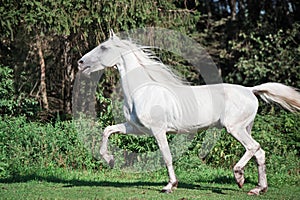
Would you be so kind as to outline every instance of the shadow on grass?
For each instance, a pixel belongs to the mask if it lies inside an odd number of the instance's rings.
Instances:
[[[30,175],[16,175],[12,177],[4,179],[0,179],[0,183],[4,183],[8,184],[13,183],[24,183],[32,181],[42,181],[54,183],[63,184],[62,188],[63,187],[67,188],[87,186],[90,187],[114,187],[118,188],[139,187],[145,187],[150,190],[161,191],[157,189],[157,187],[162,188],[167,182],[143,181],[133,181],[129,182],[127,181],[122,182],[116,181],[94,181],[74,179],[69,179],[71,180],[61,178],[54,176],[43,176],[35,174]],[[214,179],[210,182],[201,182],[201,180],[197,181],[200,184],[193,184],[187,183],[183,181],[179,183],[178,188],[182,189],[211,191],[212,193],[223,194],[225,195],[224,191],[241,191],[237,187],[232,189],[232,184],[235,183],[233,180],[226,177],[220,177]],[[223,186],[212,186],[212,183],[219,184],[223,184]],[[150,188],[155,186],[156,188]]]

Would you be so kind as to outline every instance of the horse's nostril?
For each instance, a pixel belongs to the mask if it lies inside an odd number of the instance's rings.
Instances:
[[[79,64],[83,64],[85,62],[83,60],[79,60],[78,62]]]

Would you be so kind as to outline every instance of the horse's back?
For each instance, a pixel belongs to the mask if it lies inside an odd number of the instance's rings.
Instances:
[[[246,87],[240,85],[230,84],[217,84],[213,85],[194,86],[192,95],[195,100],[196,98],[196,103],[191,104],[187,103],[192,100],[186,100],[192,97],[188,95],[181,97],[185,99],[184,110],[186,110],[186,115],[192,115],[188,118],[193,118],[192,123],[196,123],[200,128],[221,123],[224,127],[228,124],[232,124],[240,122],[246,124],[253,120],[256,114],[258,107],[258,101],[256,97],[250,89]]]

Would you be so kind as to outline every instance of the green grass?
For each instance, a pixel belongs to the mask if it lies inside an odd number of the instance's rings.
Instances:
[[[25,170],[21,173],[4,179],[0,179],[0,199],[130,199],[134,200],[145,199],[223,199],[299,199],[300,193],[299,176],[292,176],[281,174],[269,174],[269,191],[265,194],[255,197],[247,195],[247,192],[256,185],[256,175],[253,171],[246,174],[246,182],[243,189],[239,189],[235,184],[231,170],[220,169],[216,169],[202,164],[197,167],[190,168],[186,166],[176,166],[176,173],[180,182],[178,188],[172,194],[163,194],[159,192],[166,183],[168,179],[165,168],[154,172],[142,173],[130,173],[112,169],[105,169],[97,172],[85,171],[77,171],[58,168],[52,169],[37,169]]]

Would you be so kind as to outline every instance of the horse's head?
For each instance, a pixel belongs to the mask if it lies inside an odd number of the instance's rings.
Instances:
[[[112,67],[116,65],[120,62],[120,52],[118,46],[118,44],[122,41],[112,32],[114,31],[110,31],[110,38],[106,41],[102,43],[86,54],[78,61],[78,66],[79,70],[83,72],[85,74],[90,75],[90,73],[104,69],[107,67]]]

